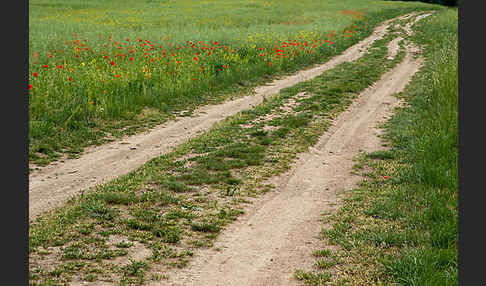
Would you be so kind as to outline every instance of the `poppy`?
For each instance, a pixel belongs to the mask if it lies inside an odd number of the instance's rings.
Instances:
[[[112,60],[110,63],[113,67],[115,64]]]
[[[133,58],[131,57],[128,59],[131,61],[133,61]]]
[[[72,77],[71,78],[70,76],[69,81],[72,82]]]
[[[33,84],[29,84],[28,87],[29,90],[31,90],[33,86],[31,85]]]
[[[36,77],[37,77],[37,72],[33,72],[33,76]]]
[[[108,59],[108,56],[105,55],[104,58],[107,59]]]
[[[59,65],[58,68],[61,69],[64,67],[61,65]]]

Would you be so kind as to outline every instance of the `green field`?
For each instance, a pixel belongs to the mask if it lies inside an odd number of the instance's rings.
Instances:
[[[49,1],[31,0],[29,5],[29,158],[31,163],[42,165],[57,159],[63,154],[74,158],[88,145],[99,144],[125,134],[131,134],[164,121],[185,109],[187,115],[198,105],[217,102],[243,91],[248,92],[251,86],[268,81],[273,76],[295,70],[326,59],[342,50],[371,30],[364,19],[370,16],[369,22],[415,9],[427,9],[433,5],[418,3],[350,0],[339,1],[198,1]]]
[[[289,169],[299,154],[308,150],[331,125],[333,118],[348,107],[358,95],[401,61],[406,55],[402,44],[395,59],[387,59],[388,45],[398,34],[423,47],[424,65],[399,97],[408,102],[385,125],[385,140],[390,148],[360,156],[354,171],[365,177],[357,189],[346,192],[342,207],[333,215],[323,217],[327,226],[321,234],[327,246],[334,245],[336,249],[315,249],[317,271],[312,272],[296,269],[295,277],[308,285],[393,285],[457,285],[457,10],[416,2],[358,0],[290,1],[45,1],[29,1],[29,60],[30,162],[41,165],[60,159],[61,155],[76,156],[87,146],[139,131],[170,119],[184,111],[186,117],[197,106],[251,93],[252,88],[276,77],[329,59],[370,34],[373,29],[385,20],[413,11],[437,11],[414,27],[415,35],[409,38],[396,28],[376,42],[357,60],[340,64],[313,79],[282,90],[256,107],[231,116],[130,173],[82,192],[60,207],[41,215],[29,225],[29,285],[65,285],[74,280],[89,282],[110,281],[123,285],[141,285],[162,280],[174,268],[186,267],[196,249],[212,247],[215,238],[242,213],[250,199],[274,190],[265,180]],[[113,260],[124,258],[136,243],[150,252],[148,257],[119,265]],[[113,235],[123,239],[115,244],[110,240]],[[291,101],[296,102],[291,111],[285,111]]]

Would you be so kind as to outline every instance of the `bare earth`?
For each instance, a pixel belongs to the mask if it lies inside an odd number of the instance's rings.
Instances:
[[[185,141],[199,132],[210,129],[213,124],[239,112],[250,108],[262,102],[263,98],[278,93],[280,89],[292,86],[299,82],[311,79],[343,62],[352,61],[360,57],[374,41],[383,37],[391,20],[388,20],[374,30],[370,36],[349,48],[342,54],[335,57],[325,63],[275,81],[267,85],[256,88],[253,95],[244,97],[216,105],[204,106],[195,111],[193,117],[186,117],[176,121],[171,121],[154,128],[150,132],[138,134],[119,141],[96,147],[87,148],[83,155],[79,158],[56,163],[45,167],[29,175],[29,217],[31,221],[42,213],[61,206],[71,197],[78,194],[83,190],[113,179],[136,169],[151,159],[162,154],[170,152],[173,147]]]

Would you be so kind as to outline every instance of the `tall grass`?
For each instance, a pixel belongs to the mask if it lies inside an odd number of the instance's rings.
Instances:
[[[359,157],[354,170],[360,170],[365,178],[358,187],[350,191],[337,212],[325,218],[326,226],[322,232],[327,244],[340,246],[330,254],[337,263],[333,285],[402,285],[413,286],[458,285],[458,106],[458,39],[457,8],[444,8],[414,26],[415,33],[411,40],[423,46],[424,65],[413,77],[411,81],[400,95],[406,102],[385,125],[385,139],[391,148],[370,153]],[[317,276],[302,277],[300,272],[295,274],[313,285],[320,285]]]
[[[409,212],[407,219],[407,228],[420,232],[428,233],[425,243],[416,248],[405,249],[401,254],[390,257],[385,264],[388,273],[403,285],[457,285],[458,209],[457,193],[458,189],[458,40],[457,9],[444,9],[436,16],[420,24],[415,39],[425,45],[424,54],[427,60],[421,73],[414,83],[408,87],[404,94],[409,100],[411,106],[392,120],[389,128],[393,145],[403,152],[402,157],[411,164],[411,169],[403,170],[404,184],[407,191],[396,197]],[[407,195],[413,202],[407,201]]]
[[[345,1],[259,1],[223,0],[207,2],[201,1],[58,1],[30,0],[29,6],[29,82],[30,150],[29,157],[32,162],[48,163],[61,153],[79,153],[84,146],[101,143],[106,135],[119,135],[124,127],[159,123],[181,110],[222,99],[224,93],[261,81],[264,77],[294,70],[319,61],[338,53],[370,32],[372,25],[388,16],[397,15],[413,9],[426,9],[434,6],[424,4],[400,3],[349,0]],[[353,23],[374,14],[358,28]]]

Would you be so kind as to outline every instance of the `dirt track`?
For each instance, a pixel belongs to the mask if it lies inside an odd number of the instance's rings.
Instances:
[[[321,216],[322,212],[332,212],[337,208],[339,200],[338,192],[353,186],[359,178],[350,174],[353,164],[352,158],[361,151],[373,151],[382,148],[378,133],[377,124],[390,115],[391,111],[399,102],[392,94],[401,91],[414,73],[418,70],[422,62],[420,58],[414,60],[409,49],[403,62],[386,74],[373,86],[364,91],[348,110],[339,115],[332,126],[309,152],[301,155],[296,163],[290,171],[273,179],[273,183],[277,186],[276,191],[262,197],[249,207],[244,215],[221,234],[213,248],[195,252],[195,258],[187,267],[172,274],[168,281],[157,285],[300,285],[293,275],[297,268],[311,269],[315,262],[311,251],[318,249],[320,244],[317,236],[322,227]]]
[[[370,44],[383,37],[391,20],[388,20],[374,30],[370,36],[349,48],[342,54],[335,57],[325,63],[275,81],[269,84],[255,89],[255,94],[220,104],[202,107],[195,111],[193,117],[188,117],[175,121],[168,122],[155,128],[149,132],[132,136],[119,141],[96,147],[88,148],[80,158],[47,166],[29,176],[29,220],[33,219],[41,213],[63,205],[69,198],[85,189],[110,180],[127,173],[139,167],[152,158],[168,152],[175,146],[185,141],[199,132],[209,129],[213,124],[239,112],[250,108],[262,102],[264,96],[269,96],[278,93],[280,89],[292,86],[299,82],[311,79],[341,63],[359,58]]]
[[[382,149],[377,125],[391,115],[392,109],[400,103],[392,94],[401,91],[421,65],[422,59],[412,57],[417,47],[406,45],[406,56],[400,64],[382,76],[380,80],[360,94],[350,107],[336,118],[330,128],[308,152],[299,155],[298,159],[289,171],[271,179],[277,189],[254,200],[240,217],[220,234],[212,248],[194,250],[194,257],[184,269],[175,269],[170,275],[168,280],[152,281],[150,285],[300,285],[293,276],[296,268],[312,269],[315,262],[312,251],[321,248],[322,243],[317,237],[322,227],[321,213],[335,211],[339,206],[339,190],[352,188],[359,178],[350,173],[353,165],[352,158],[360,152]],[[373,41],[384,36],[391,21],[386,21],[369,37],[326,63],[255,89],[256,94],[218,105],[202,107],[195,112],[195,116],[164,124],[147,133],[133,136],[121,141],[90,149],[80,158],[56,165],[52,165],[30,176],[29,207],[31,219],[45,211],[60,205],[77,192],[135,169],[153,157],[169,151],[174,146],[186,140],[198,132],[209,129],[213,124],[231,115],[260,103],[264,96],[275,94],[281,89],[312,78],[344,61],[351,61],[359,58]],[[403,29],[409,33],[413,24],[430,13],[418,16],[414,13],[400,17],[402,19],[413,18]],[[390,59],[396,55],[402,38],[398,37],[388,45]],[[83,282],[71,285],[90,285]],[[113,285],[101,282],[95,285]]]

